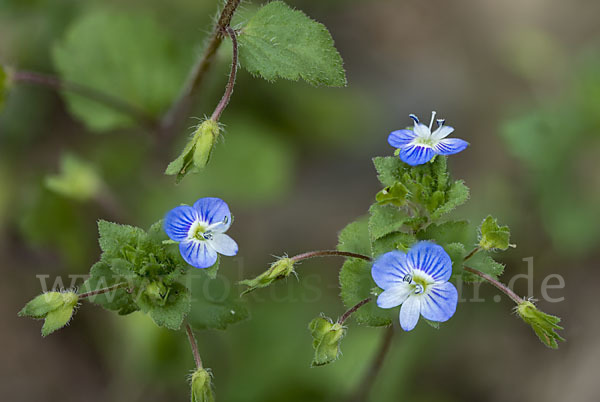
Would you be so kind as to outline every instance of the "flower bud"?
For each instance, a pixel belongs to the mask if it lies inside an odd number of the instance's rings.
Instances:
[[[67,292],[49,292],[39,295],[28,303],[17,315],[24,316],[45,320],[42,330],[42,335],[46,336],[66,325],[72,317],[74,309],[77,304],[79,296],[73,291]]]
[[[565,341],[565,339],[558,335],[554,330],[562,330],[563,328],[557,324],[562,320],[558,317],[547,314],[537,309],[537,308],[531,301],[522,301],[515,309],[524,322],[530,325],[542,343],[551,348],[557,349],[558,345],[557,341]]]
[[[255,278],[241,281],[238,283],[249,287],[241,294],[243,295],[259,288],[263,288],[268,286],[275,281],[286,277],[294,272],[294,262],[291,258],[281,258],[272,264],[269,269]]]
[[[324,365],[335,361],[341,353],[340,349],[341,339],[345,336],[346,330],[340,323],[335,323],[329,318],[322,316],[314,319],[309,323],[309,329],[313,338],[313,347],[315,351],[314,357],[311,365],[312,367]]]
[[[207,370],[201,368],[194,372],[191,378],[191,402],[214,402],[214,394],[212,389],[211,380],[212,380],[211,375]]]
[[[218,137],[220,129],[218,123],[210,119],[201,123],[196,129],[191,139],[186,145],[180,156],[169,164],[165,171],[166,175],[177,175],[176,182],[179,182],[188,173],[193,172],[197,172],[205,167],[208,163],[213,149]]]

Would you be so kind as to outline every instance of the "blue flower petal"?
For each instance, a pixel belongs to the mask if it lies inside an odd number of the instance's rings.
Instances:
[[[238,250],[238,246],[236,242],[229,236],[225,234],[219,233],[214,233],[212,239],[208,241],[209,245],[213,248],[220,254],[227,256],[233,256],[237,254]]]
[[[384,290],[402,283],[405,275],[410,274],[411,270],[410,266],[406,258],[406,254],[399,251],[393,251],[385,254],[378,258],[373,265],[371,272],[373,279],[377,285]]]
[[[181,255],[187,263],[197,268],[208,268],[215,264],[217,257],[217,252],[204,241],[196,240],[189,240],[191,241],[181,242],[179,246]]]
[[[432,159],[435,154],[434,150],[431,147],[413,144],[405,146],[401,148],[399,155],[400,159],[406,163],[412,166],[420,165],[426,163]]]
[[[407,254],[407,258],[412,267],[412,268],[423,271],[432,277],[436,281],[448,281],[452,273],[452,263],[449,256],[442,247],[433,243],[425,241],[421,241],[412,247]]]
[[[164,229],[169,238],[172,240],[181,242],[187,238],[189,230],[192,225],[198,218],[198,214],[194,208],[184,205],[175,208],[168,212],[164,221]]]
[[[405,302],[411,293],[412,289],[408,282],[397,284],[381,293],[377,299],[377,303],[378,307],[386,309],[395,307]]]
[[[435,152],[441,155],[450,155],[455,154],[462,151],[467,148],[469,144],[465,141],[461,139],[455,138],[451,138],[447,139],[443,139],[436,143],[433,148]]]
[[[421,313],[423,317],[431,321],[442,322],[446,321],[453,316],[456,310],[458,299],[458,294],[457,290],[453,284],[448,282],[433,284],[421,301]]]
[[[401,327],[406,331],[412,330],[416,325],[419,319],[421,307],[421,298],[417,296],[411,296],[403,303],[400,310],[399,319]]]
[[[407,145],[418,136],[413,130],[403,129],[401,130],[397,130],[392,132],[388,137],[388,143],[392,146],[396,148],[401,148],[406,145]]]
[[[221,223],[225,223],[224,227],[218,231],[222,232],[226,231],[229,227],[231,223],[231,214],[228,206],[222,199],[208,197],[206,198],[202,198],[196,201],[193,207],[198,213],[203,223],[210,225]]]

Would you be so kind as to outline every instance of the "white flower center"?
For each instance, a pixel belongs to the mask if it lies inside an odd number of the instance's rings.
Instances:
[[[434,282],[433,278],[421,271],[413,270],[411,274],[407,274],[403,277],[403,281],[407,283],[411,286],[411,292],[416,295],[425,294],[429,288]]]

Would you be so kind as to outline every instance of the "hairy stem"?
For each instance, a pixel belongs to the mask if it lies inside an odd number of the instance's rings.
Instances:
[[[144,126],[152,128],[155,124],[154,119],[146,114],[143,110],[132,104],[126,101],[87,86],[66,81],[50,75],[27,71],[16,71],[12,77],[15,82],[25,83],[43,86],[59,91],[62,90],[71,92],[109,107],[117,111],[128,115]]]
[[[297,262],[308,259],[318,257],[333,256],[337,256],[350,257],[362,259],[366,261],[372,261],[371,257],[356,253],[348,252],[333,250],[322,250],[318,251],[312,251],[300,254],[290,258],[293,262]]]
[[[337,323],[341,325],[355,312],[361,307],[367,303],[372,301],[372,297],[367,297],[369,298],[364,299],[359,302],[354,306],[349,309],[338,319]]]
[[[102,294],[125,287],[129,284],[125,282],[108,287],[84,293],[78,295],[79,299],[82,299],[91,297]]]
[[[204,51],[192,69],[186,82],[180,93],[179,97],[173,104],[162,120],[161,125],[163,136],[167,137],[171,135],[176,131],[181,120],[188,112],[194,96],[199,90],[205,78],[207,72],[212,64],[217,51],[222,42],[224,33],[229,25],[234,14],[241,1],[242,0],[227,0]]]
[[[186,328],[186,332],[190,346],[192,350],[193,355],[196,365],[197,369],[202,369],[203,365],[199,351],[197,342],[192,329],[189,323],[186,323],[185,330]]]
[[[487,274],[475,269],[465,266],[464,265],[464,270],[474,274],[484,279],[491,284],[500,290],[513,300],[517,305],[525,300],[519,296],[507,286],[498,281],[494,278]]]
[[[227,106],[231,98],[232,93],[233,93],[238,65],[238,45],[236,33],[234,29],[228,26],[225,29],[227,33],[230,37],[232,41],[232,46],[233,50],[232,57],[232,63],[231,70],[228,82],[226,86],[225,92],[219,103],[212,114],[211,119],[216,122],[220,119],[220,117],[224,110]]]
[[[470,259],[472,257],[478,252],[481,250],[479,246],[476,246],[466,257],[465,255],[464,261],[466,261]]]
[[[347,400],[355,402],[364,402],[368,400],[368,397],[377,377],[381,370],[387,354],[392,343],[394,330],[392,325],[386,331],[377,353],[373,359],[371,365],[366,371],[355,393]]]

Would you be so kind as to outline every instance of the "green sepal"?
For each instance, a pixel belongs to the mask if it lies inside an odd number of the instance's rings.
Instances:
[[[71,154],[67,154],[62,157],[61,162],[61,171],[59,174],[46,176],[45,181],[45,186],[50,190],[56,193],[69,198],[80,201],[90,200],[97,196],[102,189],[103,185],[102,181],[95,169],[83,160]]]
[[[308,327],[313,339],[313,346],[315,353],[310,367],[321,366],[332,362],[338,359],[341,354],[340,346],[341,340],[346,335],[346,329],[339,323],[335,323],[329,318],[321,316],[314,319],[310,322]]]
[[[537,309],[537,308],[531,301],[522,301],[515,309],[524,322],[530,325],[542,343],[548,347],[554,349],[558,349],[558,341],[566,341],[554,331],[561,330],[564,328],[557,324],[562,320],[558,317],[547,314]]]
[[[283,257],[272,263],[268,269],[253,279],[248,279],[240,281],[239,284],[247,286],[247,288],[243,291],[241,295],[244,295],[257,289],[267,287],[276,281],[287,277],[294,272],[294,261],[288,257]]]
[[[374,290],[378,289],[371,275],[371,270],[372,264],[366,261],[352,258],[348,258],[345,262],[341,269],[339,278],[341,291],[340,293],[342,301],[347,308],[351,308],[364,299],[374,296]],[[351,315],[359,324],[374,327],[389,326],[392,322],[392,310],[388,310],[377,307],[376,303],[367,303]]]
[[[314,86],[323,86],[342,87],[346,85],[346,77],[341,56],[334,47],[333,39],[325,26],[311,19],[302,12],[291,8],[281,1],[273,1],[260,8],[241,29],[238,39],[239,44],[240,64],[252,74],[260,76],[268,81],[274,81],[277,77],[296,81],[301,78]]]
[[[376,202],[382,205],[391,204],[400,207],[404,206],[406,204],[408,193],[408,189],[401,182],[396,182],[391,185],[386,187],[380,191],[376,195]]]
[[[46,336],[63,327],[69,322],[72,316],[79,299],[78,295],[72,291],[67,292],[47,292],[36,297],[27,304],[17,315],[29,317],[45,320],[42,330],[42,336]]]
[[[502,250],[506,250],[511,246],[510,241],[510,230],[508,226],[499,226],[496,219],[490,215],[485,218],[480,227],[480,238],[479,247],[485,250],[492,250],[497,249]]]
[[[168,165],[165,171],[165,175],[176,175],[176,183],[178,183],[189,173],[196,173],[205,168],[209,161],[215,145],[219,137],[220,128],[217,122],[211,119],[207,119],[198,125],[191,138],[188,142],[179,156]]]
[[[212,375],[207,369],[199,368],[192,374],[191,379],[191,402],[214,402],[215,400],[214,393],[212,387]]]

